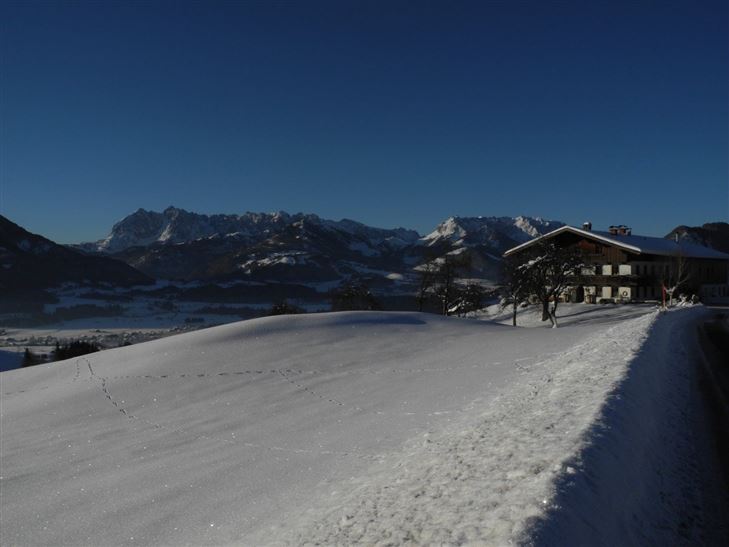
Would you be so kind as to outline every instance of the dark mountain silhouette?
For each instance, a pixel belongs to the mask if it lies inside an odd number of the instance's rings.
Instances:
[[[729,223],[725,222],[711,222],[699,227],[692,227],[684,225],[678,226],[666,235],[666,238],[673,238],[678,234],[679,238],[688,240],[717,250],[725,253],[729,253]]]
[[[118,286],[128,286],[152,283],[153,279],[121,261],[103,256],[90,256],[55,243],[43,237],[29,232],[3,216],[0,216],[0,290],[44,289],[67,283],[108,284]]]

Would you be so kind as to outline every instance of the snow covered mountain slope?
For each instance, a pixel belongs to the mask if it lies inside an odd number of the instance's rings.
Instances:
[[[328,221],[312,214],[264,213],[246,213],[242,215],[202,215],[171,207],[160,213],[141,209],[114,225],[109,236],[103,240],[77,246],[88,252],[108,253],[147,274],[157,278],[183,280],[219,280],[278,281],[301,283],[340,281],[353,277],[365,277],[370,285],[398,289],[386,276],[406,279],[412,275],[414,266],[452,252],[466,250],[471,260],[472,276],[495,281],[502,253],[507,249],[530,238],[562,225],[558,222],[528,217],[504,217],[450,218],[423,239],[416,231],[403,228],[388,229],[374,228],[352,220]],[[372,272],[382,272],[379,276],[372,276]]]
[[[431,260],[450,254],[458,254],[470,263],[471,277],[485,279],[495,283],[500,278],[501,256],[506,250],[535,237],[564,225],[558,221],[549,221],[539,218],[519,216],[515,217],[451,217],[443,222],[432,232],[420,240],[418,249],[420,261]]]
[[[417,232],[403,228],[387,229],[375,228],[347,219],[336,221],[326,220],[310,214],[266,213],[246,213],[242,215],[202,215],[171,207],[161,213],[139,210],[116,224],[107,238],[98,242],[78,245],[85,251],[109,254],[156,278],[183,280],[236,280],[310,283],[346,279],[365,270],[378,270],[399,275],[409,267],[403,261],[403,252],[414,245],[420,237]]]
[[[145,247],[157,244],[174,244],[187,243],[202,239],[218,237],[234,237],[237,241],[253,244],[261,242],[282,232],[289,227],[305,220],[309,223],[317,224],[330,230],[348,234],[364,239],[376,247],[389,241],[396,247],[412,243],[419,238],[417,232],[400,228],[391,230],[369,227],[355,221],[345,219],[338,221],[324,220],[315,215],[299,213],[292,215],[282,211],[271,213],[218,214],[208,215],[195,213],[171,206],[160,213],[140,209],[113,225],[110,235],[104,239],[93,243],[86,243],[79,245],[84,249],[90,251],[115,253],[134,247]]]
[[[562,222],[545,220],[539,217],[482,217],[450,217],[436,227],[434,231],[422,238],[421,243],[428,246],[432,246],[445,243],[456,246],[481,245],[492,248],[499,253],[511,247],[563,226]]]
[[[598,439],[590,434],[608,395],[623,381],[654,324],[673,317],[657,318],[649,307],[592,308],[596,316],[576,307],[562,321],[563,329],[515,329],[496,324],[412,313],[358,312],[267,318],[223,326],[90,355],[80,359],[0,373],[2,389],[2,544],[184,545],[337,543],[474,542],[502,545],[517,538],[553,506],[554,483],[572,468],[587,473],[573,457]],[[672,348],[659,344],[650,349],[659,364]],[[675,373],[674,368],[653,368],[651,382]],[[663,516],[686,508],[663,503],[655,494]],[[592,476],[591,485],[613,477]],[[653,520],[639,522],[650,533]]]
[[[210,215],[198,214],[171,206],[161,212],[148,211],[141,208],[115,224],[110,233],[105,239],[92,243],[81,244],[82,248],[89,251],[106,252],[118,252],[131,247],[143,247],[159,243],[175,244],[188,242],[207,237],[231,235],[250,241],[258,240],[264,235],[279,231],[293,222],[301,219],[304,215],[290,215],[284,212],[270,213],[247,213],[240,215],[230,215],[222,214]]]

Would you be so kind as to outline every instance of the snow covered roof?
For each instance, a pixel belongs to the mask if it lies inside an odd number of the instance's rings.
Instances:
[[[541,239],[553,237],[565,232],[569,232],[618,247],[624,250],[638,254],[645,254],[669,256],[680,255],[687,258],[699,258],[729,260],[729,255],[710,248],[683,240],[677,242],[672,239],[635,235],[618,235],[603,231],[586,230],[570,226],[563,226],[542,236],[512,248],[505,252],[503,256],[508,256],[533,244]]]

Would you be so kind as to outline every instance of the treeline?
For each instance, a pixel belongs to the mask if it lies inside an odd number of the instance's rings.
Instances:
[[[21,365],[26,367],[49,362],[58,361],[80,356],[99,351],[101,348],[95,343],[84,341],[73,341],[62,345],[57,342],[54,350],[49,354],[41,354],[33,353],[29,348],[25,348],[23,359]]]
[[[399,306],[394,309],[413,309],[440,314],[464,316],[483,308],[485,300],[496,296],[496,291],[488,289],[468,278],[471,267],[468,257],[447,256],[443,259],[436,259],[423,265],[419,270],[420,281],[418,291],[414,299],[411,295],[404,300],[404,306]],[[365,280],[354,278],[329,291],[330,311],[372,311],[390,309],[372,291]],[[284,300],[271,308],[265,315],[276,315],[306,313],[303,309],[291,304]]]
[[[0,326],[21,327],[30,327],[54,323],[64,321],[94,317],[111,317],[123,315],[124,311],[123,307],[117,304],[104,306],[100,306],[92,304],[82,304],[68,307],[59,307],[51,313],[44,313],[40,311],[25,317],[11,317],[0,321]]]

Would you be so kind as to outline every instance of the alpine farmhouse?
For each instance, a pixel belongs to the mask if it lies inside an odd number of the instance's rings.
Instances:
[[[504,258],[531,250],[532,246],[539,241],[549,239],[559,246],[574,246],[582,252],[585,264],[579,276],[575,276],[573,284],[565,293],[565,300],[590,303],[609,302],[633,302],[661,300],[663,288],[679,278],[682,282],[678,292],[698,295],[703,303],[729,303],[729,255],[688,241],[633,235],[631,229],[623,225],[610,227],[608,231],[593,231],[591,223],[586,223],[580,228],[564,226],[506,251]]]

